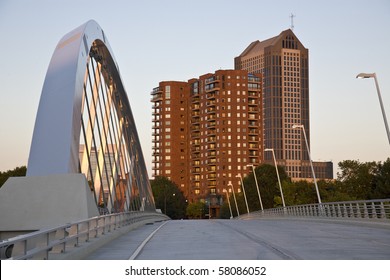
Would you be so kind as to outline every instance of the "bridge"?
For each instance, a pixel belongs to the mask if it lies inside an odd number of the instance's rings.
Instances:
[[[27,176],[22,178],[10,178],[0,190],[1,235],[0,248],[1,259],[67,259],[162,260],[314,260],[357,259],[390,260],[390,199],[380,200],[327,203],[284,207],[253,212],[228,220],[171,220],[156,210],[136,129],[129,102],[113,55],[105,34],[95,21],[89,21],[63,37],[57,46],[50,63],[43,88],[31,145]]]
[[[7,254],[6,249],[11,248],[12,253],[7,256],[16,259],[77,259],[100,260],[224,260],[342,260],[390,260],[390,199],[379,200],[315,204],[265,210],[251,213],[229,220],[171,220],[164,215],[154,212],[132,212],[104,215],[50,229],[43,230],[15,237],[0,243],[3,256]]]
[[[356,223],[339,223],[327,220],[274,219],[250,220],[174,220],[147,226],[123,236],[100,248],[85,258],[90,260],[119,259],[158,260],[289,260],[315,260],[390,259],[390,229],[388,225]]]

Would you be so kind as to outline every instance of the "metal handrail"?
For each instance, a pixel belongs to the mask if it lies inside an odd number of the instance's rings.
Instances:
[[[258,219],[264,217],[280,216],[291,217],[303,217],[326,218],[347,219],[351,219],[380,220],[390,221],[390,199],[377,199],[373,200],[346,201],[340,202],[333,202],[317,204],[310,204],[290,206],[261,210],[242,215],[235,218],[242,219]]]
[[[167,216],[156,212],[123,212],[112,214],[99,216],[92,218],[64,225],[49,229],[45,229],[18,236],[5,240],[0,241],[1,259],[25,260],[26,259],[49,259],[51,254],[57,253],[61,254],[69,251],[73,247],[78,247],[84,243],[88,242],[93,238],[98,238],[106,234],[141,221],[147,220],[152,218],[162,220],[170,219]]]

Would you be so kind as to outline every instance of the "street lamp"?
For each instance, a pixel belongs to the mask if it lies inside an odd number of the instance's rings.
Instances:
[[[366,79],[364,78],[374,78],[378,96],[381,108],[382,114],[384,121],[388,139],[390,145],[390,136],[389,127],[387,122],[387,118],[385,112],[382,100],[378,82],[377,80],[376,73],[361,73],[356,76],[356,78]]]
[[[234,218],[233,217],[231,205],[230,203],[228,191],[225,189],[222,191],[227,193],[226,194],[228,202],[230,213],[231,214],[230,219]]]
[[[228,185],[229,186],[231,186],[233,191],[233,197],[234,199],[237,212],[237,216],[241,216],[240,215],[238,207],[236,198],[233,186],[230,182]]]
[[[260,193],[257,179],[254,166],[252,165],[254,164],[249,164],[246,166],[251,167],[252,167],[253,172],[254,176],[257,189],[259,199],[262,212],[264,210],[263,207],[262,201]]]
[[[317,183],[316,178],[312,161],[310,153],[310,151],[307,139],[305,130],[304,125],[293,125],[292,127],[293,129],[300,128],[302,129],[304,136],[308,153],[310,163],[313,177],[315,186],[318,199],[319,204],[322,204],[321,199]]]
[[[274,163],[276,170],[278,181],[280,189],[281,195],[283,206],[284,207],[286,207],[283,193],[281,183],[279,174],[277,166],[276,158],[275,156],[274,149],[272,148],[268,148],[264,149],[265,152],[270,151],[271,151],[273,155]]]
[[[241,174],[239,174],[235,177],[239,177],[240,179],[243,190],[245,202],[246,204],[247,211],[248,215],[250,213],[247,200],[245,189],[243,182],[243,180]]]

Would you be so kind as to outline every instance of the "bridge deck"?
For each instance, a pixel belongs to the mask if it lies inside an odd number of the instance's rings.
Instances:
[[[160,223],[145,226],[120,237],[89,255],[88,259],[127,259],[131,258],[148,260],[200,260],[207,259],[223,260],[256,259],[275,260],[282,259],[327,260],[350,259],[385,259],[390,260],[390,224],[385,224],[350,222],[336,222],[328,220],[272,219],[262,220],[170,220],[166,224]],[[144,240],[150,237],[150,239],[138,253],[134,253]]]

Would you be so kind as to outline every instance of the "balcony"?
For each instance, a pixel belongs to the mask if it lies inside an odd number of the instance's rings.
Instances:
[[[209,107],[210,106],[215,107],[216,103],[215,100],[211,100],[207,102],[206,101],[206,106]]]
[[[259,98],[259,92],[249,91],[248,92],[248,96],[251,98],[257,98],[255,99]]]
[[[192,124],[199,124],[200,122],[200,117],[198,116],[193,116],[192,120]]]
[[[256,107],[253,106],[249,106],[248,109],[249,112],[252,113],[258,113],[258,109],[256,105]]]
[[[253,98],[249,98],[248,101],[248,105],[251,106],[258,106],[259,104],[258,105],[258,100]]]
[[[258,127],[257,122],[253,120],[252,120],[248,122],[248,126],[251,127]],[[250,132],[252,131],[251,130],[250,129],[249,134],[254,134]]]
[[[210,122],[208,123],[207,128],[212,128],[216,126],[216,124],[215,119],[209,119],[208,121]]]
[[[212,76],[206,79],[205,80],[205,84],[208,85],[206,84],[211,84],[216,82],[219,81],[219,76]]]
[[[191,136],[192,138],[196,139],[200,138],[200,133],[198,132],[194,133],[192,133]]]
[[[261,81],[260,77],[255,76],[251,75],[248,76],[248,81],[251,82],[256,83],[260,83]]]
[[[200,172],[200,168],[198,167],[194,168],[193,169],[193,174],[199,174]]]
[[[155,102],[154,103],[152,107],[152,109],[159,109],[161,106],[162,100],[158,100]],[[154,99],[150,100],[153,101],[153,100]]]
[[[255,149],[256,151],[258,149],[258,145],[253,143],[250,143],[249,146],[250,151],[251,150]]]
[[[215,100],[215,93],[207,93],[206,97],[208,101],[209,100]]]
[[[207,130],[207,136],[215,136],[216,135],[216,131],[215,127],[213,127]]]
[[[216,145],[214,144],[210,144],[208,147],[207,151],[208,149],[208,151],[212,150],[216,150]]]
[[[256,116],[258,115],[252,112],[251,111],[248,115],[248,118],[251,120],[256,120],[258,116]]]
[[[159,87],[156,87],[155,89],[154,87],[151,94],[153,95],[159,93],[163,92],[161,91],[163,90]]]
[[[210,151],[207,153],[207,157],[211,158],[215,158],[216,156],[216,151]]]
[[[208,123],[210,121],[215,121],[216,117],[216,116],[215,112],[212,112],[208,114],[207,119]]]
[[[153,95],[151,99],[151,102],[156,102],[161,101],[163,100],[162,95],[160,92],[159,94]]]
[[[261,89],[261,85],[260,84],[252,83],[248,83],[248,91],[251,90],[259,90]]]
[[[258,156],[258,152],[256,151],[249,151],[249,157],[257,157]]]
[[[193,104],[199,103],[200,102],[200,98],[199,95],[195,95],[197,96],[193,96],[192,101]]]
[[[215,188],[217,184],[216,185],[216,180],[210,180],[208,183],[208,188],[210,188],[215,189]]]
[[[248,138],[248,142],[258,142],[258,141],[257,137],[253,136],[249,136]]]

